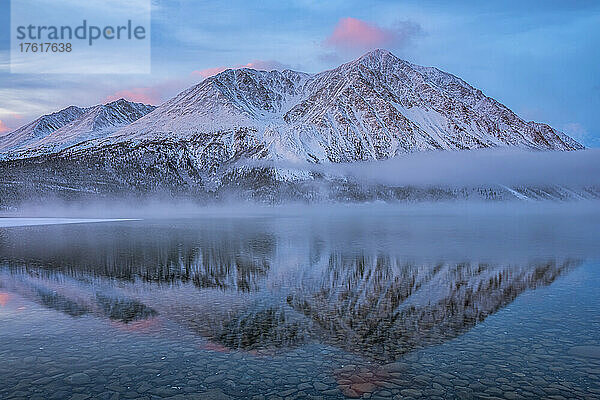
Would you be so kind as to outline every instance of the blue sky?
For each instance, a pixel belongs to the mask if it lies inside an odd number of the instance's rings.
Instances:
[[[136,75],[80,75],[10,74],[8,67],[9,25],[8,0],[0,0],[0,131],[13,129],[40,115],[73,104],[87,106],[122,97],[159,103],[215,72],[227,67],[288,68],[311,72],[324,70],[356,57],[373,47],[387,48],[399,57],[418,64],[435,66],[458,76],[504,104],[524,118],[548,123],[591,147],[600,147],[600,1],[507,1],[497,2],[475,1],[316,1],[311,0],[279,1],[212,1],[152,0],[152,73]]]

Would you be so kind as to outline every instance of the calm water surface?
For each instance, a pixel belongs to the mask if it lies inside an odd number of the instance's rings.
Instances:
[[[277,398],[505,398],[600,398],[600,213],[593,210],[578,212],[515,212],[504,209],[493,211],[359,211],[329,212],[295,215],[222,216],[0,228],[0,398],[56,399]]]

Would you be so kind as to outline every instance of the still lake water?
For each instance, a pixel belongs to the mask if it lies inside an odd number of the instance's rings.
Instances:
[[[345,398],[553,398],[600,398],[600,214],[595,204],[576,211],[557,204],[550,211],[530,208],[517,211],[509,207],[441,209],[391,207],[247,215],[198,215],[194,217],[0,228],[0,399],[108,399]]]

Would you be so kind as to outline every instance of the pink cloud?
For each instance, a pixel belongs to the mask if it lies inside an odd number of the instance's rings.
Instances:
[[[226,70],[228,68],[223,66],[218,66],[220,67],[209,68],[201,70],[198,70],[192,71],[192,75],[196,75],[201,77],[204,79],[222,72]]]
[[[21,125],[23,121],[22,120],[26,117],[22,114],[13,112],[9,112],[2,115],[3,119],[4,120],[0,120],[0,135],[7,133],[12,131]]]
[[[195,82],[190,77],[183,79],[168,79],[148,86],[140,87],[136,87],[119,90],[105,97],[103,103],[114,101],[123,98],[131,101],[144,103],[147,104],[158,105],[169,99],[184,89],[190,86]]]
[[[168,80],[152,85],[144,87],[136,87],[119,90],[107,96],[103,99],[103,103],[111,102],[123,98],[131,101],[157,105],[161,104],[182,90],[198,82],[194,78],[199,76],[204,79],[224,71],[229,68],[237,69],[242,68],[250,68],[262,70],[280,70],[290,67],[275,60],[255,60],[245,64],[238,64],[231,67],[221,66],[199,70],[192,71],[191,75],[182,79],[174,79]]]
[[[224,71],[229,68],[233,69],[250,68],[252,69],[269,71],[274,70],[282,70],[290,67],[289,66],[274,60],[255,60],[245,64],[239,64],[229,67],[222,66],[200,70],[196,70],[192,72],[192,75],[201,77],[204,79],[215,75]]]
[[[323,43],[325,46],[344,51],[364,51],[376,48],[397,48],[405,46],[412,37],[421,32],[421,28],[418,24],[408,21],[403,21],[399,22],[392,28],[383,28],[373,24],[351,17],[347,17],[339,20],[332,33]]]
[[[8,132],[11,130],[1,119],[0,122],[0,134]]]

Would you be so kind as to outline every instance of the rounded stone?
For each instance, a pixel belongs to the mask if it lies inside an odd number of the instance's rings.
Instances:
[[[69,376],[65,379],[66,382],[73,385],[80,385],[89,383],[91,381],[90,376],[84,373],[76,373]]]
[[[352,389],[356,392],[361,394],[365,393],[369,393],[373,391],[376,387],[375,385],[369,382],[363,382],[361,383],[355,383],[351,385],[351,389]]]
[[[506,391],[508,392],[504,392],[503,395],[506,399],[511,400],[516,400],[518,396],[516,392],[510,391]]]
[[[401,390],[401,392],[402,396],[411,397],[416,397],[414,398],[420,397],[422,396],[422,392],[418,390],[414,389],[403,389],[405,390]]]

